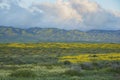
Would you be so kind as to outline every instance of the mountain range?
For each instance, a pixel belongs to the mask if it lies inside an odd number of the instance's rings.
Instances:
[[[20,28],[10,27],[4,26],[0,26],[0,43],[4,43],[17,42],[26,42],[24,43],[31,42],[102,42],[106,43],[104,42],[111,43],[120,43],[120,30],[91,30],[87,31],[73,30],[69,30],[54,28],[42,28],[36,27],[30,28],[24,29],[26,28]]]

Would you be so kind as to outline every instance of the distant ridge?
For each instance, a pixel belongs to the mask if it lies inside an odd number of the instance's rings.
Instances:
[[[33,28],[29,28],[25,29],[21,28],[10,27],[4,26],[0,26],[0,43],[4,43],[17,42],[22,42],[26,43],[29,42],[100,42],[107,43],[105,42],[110,43],[120,43],[120,30],[92,30],[88,31],[72,30],[67,30],[55,28],[41,28],[37,27]]]

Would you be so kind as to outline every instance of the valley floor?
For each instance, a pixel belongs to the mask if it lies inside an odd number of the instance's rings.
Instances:
[[[105,44],[95,43],[55,43],[29,43],[25,44],[21,43],[8,43],[4,44],[0,44],[0,80],[119,80],[120,78],[120,44],[113,44],[103,43]]]

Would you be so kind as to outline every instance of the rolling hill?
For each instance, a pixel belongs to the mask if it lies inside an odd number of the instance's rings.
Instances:
[[[0,26],[0,43],[18,42],[101,42],[116,43],[120,43],[120,30],[92,30],[88,31],[72,30],[68,30],[53,28],[39,28],[37,27],[24,29],[20,28],[10,27],[4,26]]]

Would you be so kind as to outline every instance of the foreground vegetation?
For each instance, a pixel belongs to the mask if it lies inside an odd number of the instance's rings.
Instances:
[[[29,43],[25,44],[21,43],[7,43],[5,44],[0,44],[0,80],[118,80],[120,79],[119,74],[120,76],[120,44],[103,44],[97,43],[99,44],[81,43],[33,43],[35,44]]]

